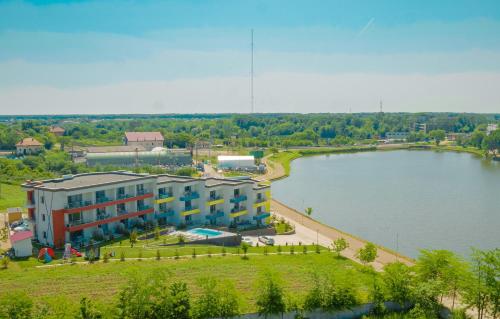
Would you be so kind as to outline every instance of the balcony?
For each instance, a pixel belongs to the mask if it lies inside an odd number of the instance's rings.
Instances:
[[[119,210],[118,209],[117,214],[120,215],[128,214],[128,211],[124,210]]]
[[[270,202],[266,199],[258,199],[253,205],[254,209],[255,208],[259,207],[264,206]]]
[[[146,194],[150,192],[149,191],[145,189],[139,189],[138,191],[137,189],[137,193],[136,191],[137,196],[141,196]]]
[[[206,205],[209,206],[213,205],[220,204],[224,203],[224,201],[223,197],[219,195],[220,196],[216,196],[210,197],[209,198]]]
[[[93,205],[93,202],[89,200],[87,201],[82,201],[72,202],[68,202],[68,203],[65,207],[65,209],[79,208],[82,207],[89,206]]]
[[[234,208],[231,210],[230,217],[233,218],[238,217],[244,215],[248,213],[248,210],[244,207],[240,207],[238,208]]]
[[[272,215],[268,212],[265,212],[261,213],[253,217],[254,220],[262,220],[271,216]]]
[[[156,196],[155,202],[156,204],[160,204],[165,203],[172,202],[175,198],[172,193],[167,193],[169,194],[160,194]]]
[[[184,216],[185,216],[197,214],[201,212],[199,208],[191,207],[192,208],[188,208],[179,215]]]
[[[99,197],[101,198],[96,198],[96,204],[99,204],[108,202],[113,201],[109,198],[107,197]]]
[[[71,227],[81,225],[87,223],[89,223],[89,221],[85,221],[82,219],[77,220],[69,221],[67,225],[69,226],[67,227]]]
[[[247,200],[247,196],[245,195],[237,195],[239,196],[235,196],[235,197],[230,199],[230,202],[233,203],[239,203],[243,201],[246,201]]]
[[[198,199],[200,196],[198,192],[194,192],[195,191],[191,192],[185,192],[180,198],[181,201],[188,201],[196,199]]]
[[[158,218],[162,218],[173,217],[175,213],[173,210],[170,210],[166,211],[160,211],[155,213],[155,216],[158,220]]]
[[[133,197],[132,195],[126,194],[117,194],[117,200],[125,199]]]
[[[97,216],[97,220],[102,220],[106,219],[111,218],[111,215],[107,214],[98,214]]]
[[[216,219],[224,216],[224,212],[222,211],[216,211],[216,212],[206,216],[205,215],[206,219],[211,220],[216,220]]]
[[[138,205],[137,208],[138,211],[141,211],[151,209],[152,207],[148,205]]]

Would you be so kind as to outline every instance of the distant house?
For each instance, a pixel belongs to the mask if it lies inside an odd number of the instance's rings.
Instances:
[[[487,135],[489,135],[494,131],[498,129],[498,125],[496,124],[488,124],[487,129]]]
[[[31,155],[40,153],[43,149],[43,144],[31,137],[27,137],[29,138],[24,138],[23,140],[16,144],[16,154],[19,155]]]
[[[408,135],[408,132],[387,132],[385,135],[387,140],[403,140],[407,139]]]
[[[62,128],[57,126],[54,126],[50,128],[49,132],[57,136],[63,136],[65,132],[66,131]]]
[[[157,147],[163,147],[164,138],[160,132],[125,132],[125,145],[130,146],[142,146],[146,150],[151,150]]]
[[[14,251],[15,257],[28,257],[32,255],[32,251],[33,249],[31,240],[34,234],[28,230],[26,231],[21,231],[13,233],[10,237],[11,244]]]

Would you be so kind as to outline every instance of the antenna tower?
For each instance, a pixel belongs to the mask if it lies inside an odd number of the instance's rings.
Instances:
[[[254,44],[253,35],[254,33],[252,28],[251,31],[251,113],[254,113]]]

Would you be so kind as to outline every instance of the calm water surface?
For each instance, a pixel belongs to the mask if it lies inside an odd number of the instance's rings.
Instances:
[[[417,257],[419,249],[448,249],[464,255],[469,255],[471,246],[482,249],[500,248],[500,163],[483,160],[469,154],[461,153],[422,151],[388,151],[335,155],[329,155],[301,158],[292,162],[291,177],[273,183],[273,197],[301,211],[306,207],[313,207],[313,217],[322,222],[400,252],[408,256]]]

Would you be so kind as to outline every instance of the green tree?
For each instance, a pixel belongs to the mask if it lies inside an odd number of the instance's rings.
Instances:
[[[131,247],[133,248],[137,241],[138,237],[137,231],[134,229],[130,234],[129,240],[130,240]]]
[[[241,246],[241,250],[242,249],[244,254],[242,258],[244,259],[248,259],[247,252],[249,248],[249,244],[245,243],[247,242],[242,242],[240,248]]]
[[[160,229],[157,227],[155,227],[154,232],[154,237],[155,241],[158,241],[160,237]]]
[[[431,138],[435,141],[436,145],[439,145],[441,141],[445,140],[446,134],[444,130],[433,130],[429,132],[430,139]]]
[[[386,265],[382,274],[382,278],[384,286],[387,292],[387,296],[389,300],[402,304],[406,302],[411,300],[412,290],[412,282],[413,276],[408,266],[400,262],[395,262]]]
[[[257,299],[256,303],[259,315],[264,315],[265,319],[269,315],[274,315],[283,314],[286,309],[286,306],[284,292],[281,282],[277,276],[267,272],[260,278],[258,286],[258,290],[256,298]]]
[[[359,260],[364,264],[370,263],[374,261],[376,259],[377,255],[377,248],[373,243],[369,242],[367,242],[364,247],[359,249],[356,255]]]
[[[204,319],[207,318],[230,318],[239,315],[240,311],[239,299],[233,284],[228,281],[218,281],[210,277],[200,279],[198,283],[202,292],[193,305],[192,312],[194,318]]]
[[[342,251],[343,251],[349,247],[349,243],[347,242],[345,238],[341,237],[335,240],[334,240],[332,245],[334,250],[337,254],[338,257],[340,257]]]
[[[310,207],[307,207],[305,210],[305,214],[310,217],[312,215],[313,211],[314,210]]]

